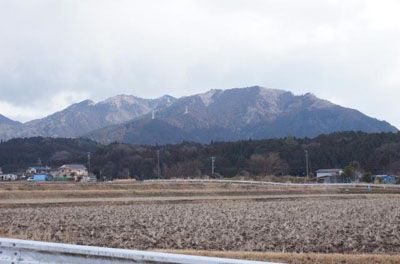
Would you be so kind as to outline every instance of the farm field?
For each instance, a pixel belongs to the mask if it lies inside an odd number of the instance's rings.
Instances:
[[[318,187],[285,187],[220,183],[138,183],[125,184],[41,184],[31,185],[24,183],[0,184],[0,236],[45,241],[146,250],[158,250],[183,253],[281,261],[290,263],[400,263],[400,197],[398,189],[378,189],[369,194],[361,187],[322,186]]]

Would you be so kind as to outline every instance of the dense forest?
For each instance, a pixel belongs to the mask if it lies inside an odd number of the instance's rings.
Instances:
[[[48,138],[36,137],[30,138],[18,138],[7,141],[2,141],[0,144],[0,166],[4,172],[8,173],[12,172],[16,172],[20,173],[26,170],[29,166],[46,165],[53,167],[57,167],[66,163],[86,163],[87,159],[87,154],[90,152],[95,153],[100,146],[95,142],[85,139]]]
[[[62,139],[38,138],[15,139],[0,144],[0,166],[7,172],[23,171],[27,167],[40,163],[54,167],[58,166],[64,163],[87,163],[87,154],[91,152],[91,170],[101,179],[109,179],[133,177],[140,180],[160,177],[162,178],[211,176],[211,157],[215,157],[215,177],[232,177],[238,175],[283,175],[304,176],[306,172],[305,151],[309,152],[310,170],[313,174],[319,168],[344,168],[350,164],[356,164],[357,170],[379,174],[400,174],[400,133],[388,133],[370,134],[358,132],[342,132],[326,135],[322,135],[312,139],[291,137],[279,139],[257,140],[250,140],[234,142],[212,142],[206,145],[197,143],[183,142],[179,144],[158,146],[134,145],[114,143],[109,145],[101,145],[86,139]]]

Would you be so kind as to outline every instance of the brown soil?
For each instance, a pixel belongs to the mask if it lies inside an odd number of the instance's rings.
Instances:
[[[368,195],[363,188],[347,188],[327,187],[310,188],[204,183],[142,183],[120,184],[45,184],[15,183],[11,184],[0,184],[0,236],[46,241],[135,249],[185,250],[189,253],[253,259],[282,261],[293,263],[400,263],[399,257],[386,254],[400,254],[400,197],[396,191],[383,189]],[[290,252],[286,253],[266,253],[262,252]]]
[[[206,201],[199,203],[165,203],[114,205],[70,206],[46,207],[2,208],[0,218],[0,232],[9,236],[29,239],[103,246],[143,249],[155,248],[174,249],[253,251],[271,251],[341,253],[400,253],[400,198],[379,198],[319,199],[275,200],[265,201],[243,200],[232,201],[228,200]]]

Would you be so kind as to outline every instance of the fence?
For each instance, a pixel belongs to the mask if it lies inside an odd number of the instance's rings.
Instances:
[[[286,182],[288,183],[278,182],[255,181],[247,180],[238,180],[220,179],[222,180],[216,179],[153,179],[151,180],[147,180],[143,181],[148,183],[155,182],[170,182],[181,183],[185,182],[190,183],[226,183],[231,184],[254,185],[274,186],[291,187],[322,187],[326,188],[333,187],[345,188],[352,187],[359,187],[364,188],[371,187],[383,189],[400,189],[400,185],[390,184],[383,184],[361,183],[333,183],[329,184],[325,183],[294,183]]]
[[[101,264],[151,263],[200,264],[268,264],[273,264],[270,262],[250,261],[218,258],[193,256],[153,252],[106,248],[85,246],[31,241],[12,239],[0,238],[0,263],[5,264],[84,264],[82,263]]]

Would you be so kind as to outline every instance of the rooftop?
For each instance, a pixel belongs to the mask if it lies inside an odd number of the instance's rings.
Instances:
[[[87,169],[84,165],[80,164],[66,164],[62,166],[61,165],[60,169],[64,169],[79,170],[85,170]]]
[[[335,173],[339,172],[342,172],[342,169],[322,169],[315,171],[318,173],[326,173],[337,172]]]

